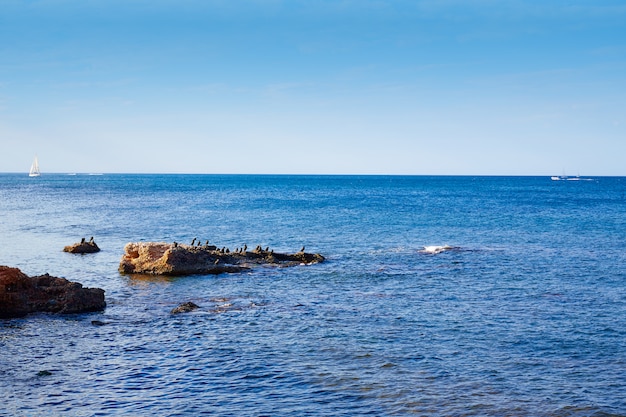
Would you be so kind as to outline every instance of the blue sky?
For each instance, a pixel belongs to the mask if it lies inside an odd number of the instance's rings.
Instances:
[[[335,0],[175,0],[0,0],[0,172],[25,172],[37,153],[43,172],[293,173],[307,174],[626,175],[626,5],[623,1],[445,0]]]

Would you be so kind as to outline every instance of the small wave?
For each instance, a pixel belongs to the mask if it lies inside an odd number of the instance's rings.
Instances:
[[[418,252],[421,252],[419,253],[432,254],[438,254],[446,251],[455,250],[460,250],[460,247],[455,246],[443,245],[434,245],[430,246],[424,246],[424,248]]]

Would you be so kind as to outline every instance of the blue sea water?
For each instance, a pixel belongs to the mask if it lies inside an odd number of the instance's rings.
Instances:
[[[29,275],[48,273],[106,290],[107,308],[104,312],[63,316],[44,314],[0,321],[0,416],[214,415],[219,416],[417,415],[432,416],[626,416],[626,178],[595,178],[589,181],[553,181],[545,177],[265,176],[232,175],[46,175],[0,174],[0,265],[16,266]],[[120,275],[117,270],[125,243],[140,241],[190,242],[194,237],[230,248],[261,245],[282,252],[296,252],[303,246],[328,258],[326,263],[285,268],[259,267],[245,273],[170,278]],[[88,256],[61,252],[64,246],[92,236],[103,251]],[[189,314],[170,315],[171,308],[190,300],[202,307]],[[432,255],[420,250],[430,245],[449,245],[459,248]]]

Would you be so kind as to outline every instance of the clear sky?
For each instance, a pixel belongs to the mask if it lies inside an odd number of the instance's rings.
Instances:
[[[0,0],[0,172],[26,172],[37,153],[42,172],[267,173],[322,174],[626,175],[626,2],[619,0],[201,0]]]

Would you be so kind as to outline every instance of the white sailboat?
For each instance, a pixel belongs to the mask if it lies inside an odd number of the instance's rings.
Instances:
[[[29,174],[30,177],[36,177],[40,176],[40,172],[39,168],[38,159],[36,155],[30,169]]]

